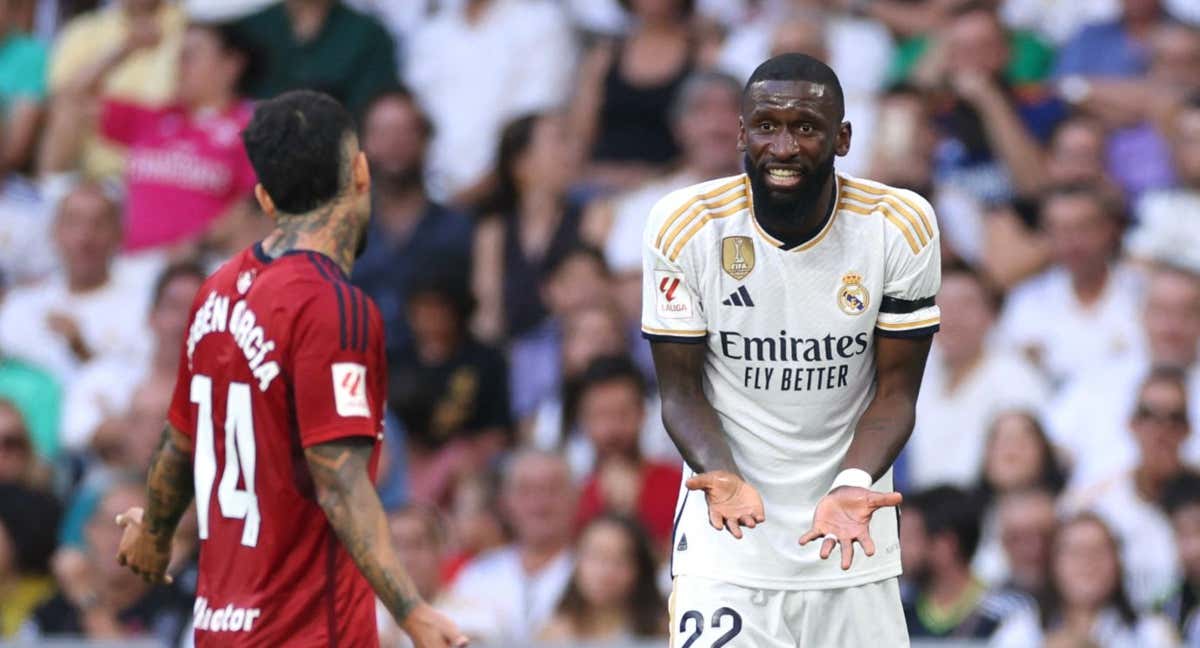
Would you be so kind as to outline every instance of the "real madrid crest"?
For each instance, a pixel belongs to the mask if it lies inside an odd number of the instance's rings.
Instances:
[[[752,240],[746,236],[732,236],[723,239],[721,252],[722,264],[724,271],[736,280],[740,281],[750,274],[755,264],[755,253]]]
[[[867,310],[870,302],[869,292],[862,284],[863,276],[854,272],[849,272],[842,276],[842,284],[838,290],[837,297],[838,306],[845,313],[852,316],[860,315]]]

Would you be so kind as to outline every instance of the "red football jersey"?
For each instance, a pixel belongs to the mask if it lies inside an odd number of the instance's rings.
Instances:
[[[195,495],[201,541],[198,589],[194,612],[196,646],[377,646],[374,593],[343,547],[316,500],[303,448],[345,437],[367,436],[376,442],[369,470],[373,480],[381,443],[386,382],[383,323],[375,305],[363,292],[349,284],[342,270],[328,257],[309,251],[289,252],[272,261],[256,246],[227,263],[204,283],[194,305],[168,420],[193,440]]]

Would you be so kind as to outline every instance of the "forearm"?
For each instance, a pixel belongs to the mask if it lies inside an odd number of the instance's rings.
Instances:
[[[333,445],[312,447],[306,451],[309,467],[316,485],[319,504],[349,555],[397,623],[402,623],[417,604],[421,601],[415,585],[408,576],[391,542],[386,517],[374,488],[369,479],[363,454],[358,448]]]
[[[882,477],[892,465],[912,433],[915,421],[915,402],[900,393],[892,396],[881,398],[877,396],[868,407],[856,426],[853,438],[841,465],[841,469],[859,469],[868,472],[874,482]]]
[[[150,468],[147,485],[147,504],[143,520],[147,530],[162,547],[169,547],[179,521],[194,497],[193,467],[190,443],[187,438],[169,424],[164,429],[160,446]]]
[[[1018,194],[1028,196],[1037,194],[1041,189],[1044,182],[1043,157],[1040,145],[1027,130],[1016,113],[1002,98],[997,97],[981,110],[985,130],[989,141],[996,151],[1011,175],[1015,190]]]
[[[127,44],[122,45],[97,59],[90,65],[86,66],[74,77],[67,81],[62,90],[78,98],[97,95],[100,91],[102,84],[109,74],[132,53],[133,48]]]

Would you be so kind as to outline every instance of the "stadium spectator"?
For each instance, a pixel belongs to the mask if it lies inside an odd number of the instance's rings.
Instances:
[[[1182,570],[1182,577],[1176,585],[1176,590],[1163,606],[1162,611],[1171,619],[1185,644],[1191,646],[1200,644],[1200,618],[1198,605],[1200,601],[1200,477],[1193,473],[1185,473],[1171,480],[1164,489],[1162,501],[1163,507],[1169,515]]]
[[[582,484],[577,523],[581,528],[603,513],[609,512],[636,519],[647,534],[657,555],[666,555],[672,538],[675,503],[682,472],[679,463],[667,463],[644,458],[639,447],[639,437],[645,421],[646,385],[638,369],[625,357],[599,358],[591,363],[573,386],[571,409],[581,435],[594,449],[595,461],[590,473]]]
[[[257,180],[238,136],[253,114],[251,105],[237,97],[253,55],[240,35],[231,26],[194,24],[186,30],[178,63],[176,90],[169,103],[159,108],[115,99],[101,100],[96,129],[105,139],[126,149],[124,247],[130,252],[194,242],[204,231],[248,198]],[[118,62],[110,61],[112,66],[86,69],[61,93],[63,102],[58,110],[74,114],[57,117],[66,121],[59,136],[51,138],[47,155],[61,161],[70,160],[91,103]]]
[[[1067,646],[1090,645],[1099,648],[1124,648],[1128,646],[1152,646],[1166,648],[1179,645],[1168,620],[1158,615],[1140,614],[1134,609],[1125,593],[1117,541],[1101,519],[1089,514],[1080,514],[1060,523],[1052,548],[1052,577],[1049,591],[1039,610],[1027,610],[1016,613],[999,628],[990,644],[997,648],[1026,648],[1030,646]]]
[[[18,631],[35,609],[53,596],[55,592],[54,580],[50,575],[50,559],[55,549],[55,532],[61,510],[56,500],[51,496],[0,480],[0,641],[16,639]]]
[[[120,244],[121,231],[119,208],[97,185],[83,184],[73,189],[60,203],[54,225],[54,239],[62,267],[57,273],[34,285],[14,288],[0,306],[0,349],[4,354],[30,362],[50,372],[60,384],[69,384],[84,364],[96,358],[113,356],[134,362],[144,350],[146,336],[143,315],[146,311],[147,294],[133,288],[131,279],[116,272],[114,260]]]
[[[407,466],[411,494],[420,501],[444,503],[457,477],[481,469],[509,442],[511,427],[506,362],[500,351],[477,342],[466,328],[472,305],[470,296],[456,278],[415,275],[407,289],[409,325],[415,336],[411,351],[395,354],[389,361],[389,405],[403,423],[408,444]]]
[[[980,544],[972,563],[973,571],[989,584],[999,584],[1008,576],[1003,531],[1000,518],[1001,505],[1007,495],[1032,490],[1045,491],[1057,496],[1065,486],[1066,476],[1058,459],[1037,418],[1028,412],[1016,410],[999,413],[992,421],[988,434],[981,478],[975,489],[983,509],[983,523]]]
[[[1061,122],[1055,130],[1047,147],[1046,170],[1050,186],[1086,185],[1097,186],[1110,182],[1104,165],[1105,161],[1106,129],[1101,121],[1086,115],[1074,115]]]
[[[34,452],[43,459],[53,459],[58,453],[60,441],[60,415],[63,403],[61,388],[48,373],[32,365],[0,352],[0,399],[9,402],[23,420]]]
[[[1026,595],[1040,601],[1047,591],[1050,575],[1051,544],[1057,524],[1056,502],[1053,492],[1041,489],[1027,490],[1010,492],[1001,496],[996,506],[996,516],[1000,539],[1003,549],[1007,577],[999,587]]]
[[[1087,2],[1056,2],[1048,3],[1041,0],[1006,0],[999,3],[1002,17],[1009,26],[1034,32],[1056,48],[1077,34],[1082,28],[1095,23],[1109,21],[1118,17],[1120,13],[1120,0],[1091,0]]]
[[[630,191],[590,203],[584,215],[583,236],[589,243],[603,250],[605,259],[613,275],[613,293],[634,337],[634,358],[647,374],[653,374],[648,342],[640,337],[642,261],[641,256],[643,230],[650,210],[657,201],[674,189],[710,179],[735,175],[742,171],[742,155],[736,148],[738,116],[740,112],[742,83],[729,76],[712,72],[695,72],[686,79],[675,96],[670,113],[673,136],[681,151],[676,168],[663,177],[650,179]]]
[[[903,505],[904,526],[913,526],[903,539],[909,543],[923,545],[923,560],[913,572],[904,575],[916,584],[902,603],[910,637],[916,638],[987,639],[1007,616],[1030,605],[1023,597],[991,592],[986,585],[971,573],[970,564],[979,539],[980,521],[975,500],[966,492],[951,486],[940,486],[908,496]]]
[[[1016,88],[1001,76],[1012,55],[1006,44],[1007,33],[994,12],[979,4],[967,3],[960,8],[945,29],[945,55],[922,71],[916,82],[930,91],[935,108],[935,121],[941,136],[936,156],[936,180],[956,186],[984,202],[1012,199],[1013,195],[1034,196],[1042,189],[1045,180],[1041,144],[1065,114],[1062,103],[1039,88]]]
[[[72,19],[58,35],[51,55],[48,80],[56,114],[60,107],[71,108],[73,85],[81,79],[91,79],[98,71],[112,68],[112,72],[103,80],[101,94],[103,98],[154,106],[168,102],[175,92],[177,71],[176,62],[181,49],[187,20],[184,11],[177,3],[164,0],[120,0]],[[91,129],[85,129],[80,165],[86,176],[94,178],[113,178],[121,173],[123,158],[116,150],[97,139]],[[77,137],[74,133],[81,125],[64,116],[52,120],[47,137]],[[41,173],[62,171],[60,164],[43,155]]]
[[[518,419],[527,421],[537,407],[548,399],[554,399],[561,391],[563,370],[561,357],[566,322],[579,311],[610,304],[611,278],[603,257],[597,249],[577,244],[548,260],[544,278],[540,286],[540,293],[550,315],[536,328],[518,338],[509,341],[510,353],[510,382],[513,386],[512,407]]]
[[[1178,185],[1174,187],[1146,192],[1139,198],[1135,208],[1137,223],[1126,235],[1125,248],[1137,261],[1165,263],[1173,261],[1200,272],[1200,229],[1195,215],[1200,214],[1200,92],[1177,109],[1169,120],[1170,127],[1166,134],[1171,147]]]
[[[28,0],[5,0],[0,6],[0,115],[4,116],[0,124],[0,141],[4,142],[0,154],[0,180],[12,172],[28,171],[38,139],[45,99],[47,94],[45,76],[48,53],[44,43],[25,31],[19,21],[23,7],[30,4]]]
[[[1164,266],[1153,270],[1144,293],[1140,321],[1145,347],[1110,362],[1102,370],[1081,375],[1066,386],[1046,408],[1043,418],[1050,438],[1065,454],[1071,465],[1071,487],[1077,489],[1093,485],[1119,471],[1132,468],[1138,458],[1136,446],[1126,427],[1135,411],[1141,383],[1153,366],[1174,366],[1188,371],[1188,402],[1200,402],[1200,381],[1195,380],[1198,345],[1200,341],[1200,277],[1185,270]],[[1200,435],[1194,435],[1184,443],[1183,455],[1187,463],[1200,463]],[[1192,408],[1191,426],[1200,430],[1200,412]]]
[[[509,645],[527,645],[536,633],[550,618],[568,583],[574,562],[570,545],[576,494],[566,462],[559,455],[524,449],[511,457],[503,476],[501,504],[513,532],[513,544],[479,555],[463,568],[445,599],[445,610],[473,640]]]
[[[201,267],[188,263],[170,265],[159,275],[154,287],[147,323],[154,343],[149,357],[134,363],[125,358],[103,359],[88,364],[70,384],[65,401],[60,438],[62,446],[74,452],[80,452],[89,448],[97,428],[109,418],[126,412],[134,390],[141,383],[173,385],[180,359],[179,350],[189,326],[188,313],[206,274]]]
[[[432,195],[438,200],[472,205],[488,194],[493,186],[488,174],[495,161],[496,150],[490,147],[501,138],[505,125],[522,115],[563,108],[571,88],[576,62],[576,47],[566,19],[558,5],[546,0],[471,0],[447,5],[415,31],[406,49],[404,80],[412,88],[435,123],[435,133],[430,154],[429,178]]]
[[[464,287],[470,275],[472,223],[465,215],[433,201],[425,190],[424,175],[429,144],[433,134],[432,123],[407,89],[393,88],[375,97],[366,107],[361,128],[361,142],[371,166],[373,195],[372,204],[373,211],[366,250],[357,262],[352,277],[353,282],[374,299],[384,320],[390,353],[408,350],[413,342],[405,315],[405,288],[412,279],[425,273],[442,274],[452,271],[460,273]]]
[[[645,0],[623,0],[621,4],[632,17],[631,27],[624,37],[596,44],[587,54],[579,68],[577,89],[571,111],[571,130],[589,161],[583,177],[589,186],[602,190],[627,189],[637,185],[646,177],[664,169],[680,152],[671,136],[669,108],[681,84],[698,64],[697,41],[689,23],[694,4],[692,0],[651,1]]]
[[[439,599],[442,587],[440,580],[440,569],[445,553],[447,539],[445,525],[438,510],[428,506],[410,503],[388,514],[389,531],[401,562],[423,600],[435,602]],[[396,623],[382,603],[377,603],[377,615],[381,646],[410,646],[407,636]]]
[[[1137,275],[1114,259],[1119,230],[1119,214],[1096,189],[1084,185],[1055,189],[1042,202],[1040,223],[1049,241],[1053,266],[1016,287],[1008,297],[998,328],[1001,343],[1031,359],[1055,385],[1059,385],[1094,368],[1102,366],[1139,343],[1136,316],[1141,288]]]
[[[467,475],[457,483],[448,514],[450,530],[450,545],[441,566],[441,583],[447,587],[453,584],[462,568],[473,560],[478,555],[504,545],[506,541],[505,531],[498,511],[497,476],[491,469],[481,474]]]
[[[236,21],[236,26],[260,54],[263,65],[262,73],[255,78],[249,88],[250,95],[259,98],[269,98],[290,90],[309,89],[330,94],[354,114],[359,114],[374,95],[382,89],[396,83],[396,51],[391,36],[377,20],[351,8],[339,0],[282,0]]]
[[[554,113],[522,116],[505,127],[500,140],[496,165],[498,188],[485,210],[475,234],[472,284],[479,307],[473,328],[485,340],[516,338],[535,329],[547,316],[546,305],[536,289],[545,279],[549,264],[580,241],[581,210],[567,199],[566,191],[573,176],[572,156],[564,120]]]
[[[1121,0],[1120,16],[1111,20],[1085,26],[1062,46],[1055,63],[1054,74],[1058,76],[1077,75],[1093,77],[1132,77],[1144,72],[1149,63],[1148,41],[1153,30],[1167,17],[1159,0]]]
[[[16,484],[32,489],[45,490],[49,484],[50,473],[34,452],[34,447],[22,416],[16,406],[8,400],[0,399],[0,484]]]
[[[922,389],[917,402],[917,422],[907,447],[906,458],[910,484],[916,488],[926,488],[942,482],[968,489],[977,478],[983,461],[988,426],[999,412],[1014,408],[1036,410],[1042,406],[1049,393],[1047,384],[1034,368],[1017,355],[1005,353],[989,344],[996,315],[998,298],[985,279],[966,266],[944,269],[938,303],[943,312],[940,331],[926,366]]]
[[[1066,494],[1064,505],[1068,511],[1090,510],[1102,518],[1121,543],[1127,590],[1132,603],[1140,609],[1151,609],[1167,596],[1179,576],[1180,568],[1169,519],[1160,504],[1165,486],[1185,469],[1180,453],[1181,446],[1190,433],[1188,393],[1185,373],[1173,368],[1155,368],[1147,376],[1138,392],[1138,402],[1128,426],[1138,447],[1140,461],[1131,471],[1125,471],[1084,490]]]
[[[551,619],[537,635],[541,641],[563,645],[590,642],[646,641],[662,638],[667,630],[667,610],[656,582],[656,564],[650,541],[634,519],[618,515],[606,514],[593,520],[581,534],[578,545],[576,567]]]
[[[146,498],[141,481],[118,481],[104,494],[88,522],[86,530],[86,547],[82,550],[70,549],[61,551],[54,557],[54,569],[58,582],[59,593],[37,608],[22,635],[35,642],[55,637],[79,637],[90,640],[111,640],[147,638],[174,645],[189,625],[192,613],[192,596],[175,585],[152,585],[115,561],[122,529],[112,522],[116,516],[133,506],[143,506]]]

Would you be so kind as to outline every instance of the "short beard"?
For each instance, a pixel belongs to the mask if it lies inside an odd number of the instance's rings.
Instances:
[[[750,181],[753,192],[754,211],[760,220],[777,225],[791,224],[800,217],[805,208],[817,202],[827,181],[834,171],[834,156],[832,155],[807,174],[803,182],[796,190],[784,193],[774,192],[766,185],[765,179],[766,171],[755,166],[747,153],[744,157],[743,165]]]
[[[424,190],[424,175],[421,165],[414,165],[399,172],[393,173],[388,173],[381,170],[375,173],[374,179],[378,187],[382,188],[391,194],[404,194],[416,190]]]

